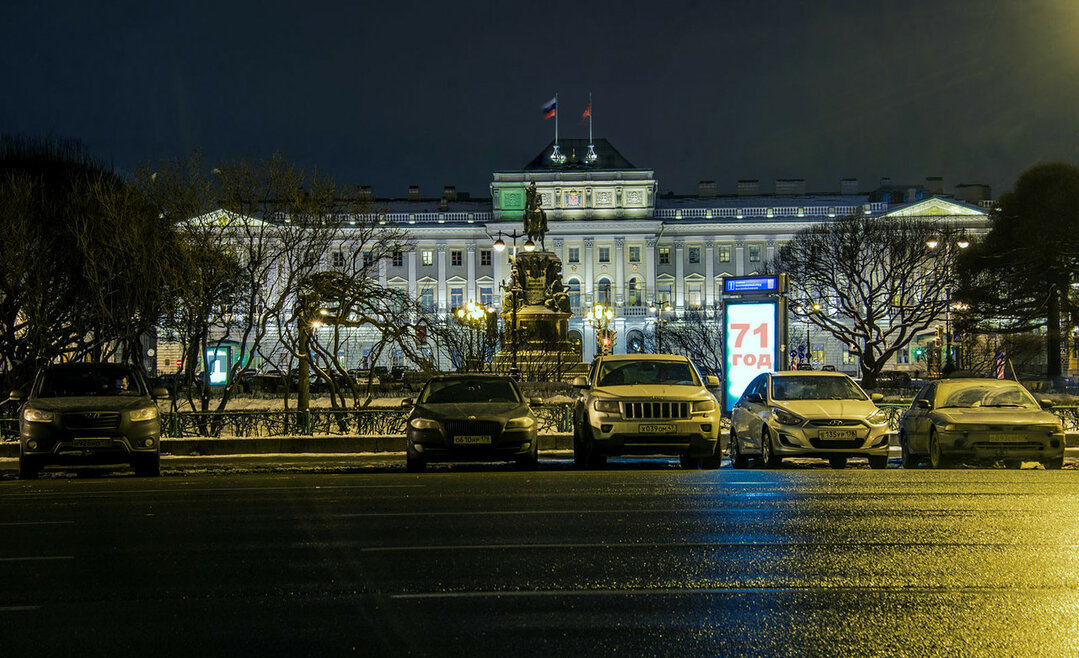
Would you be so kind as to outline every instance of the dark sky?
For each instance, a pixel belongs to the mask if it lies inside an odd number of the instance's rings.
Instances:
[[[552,139],[553,120],[541,120],[540,105],[559,92],[562,136],[588,137],[579,117],[592,91],[596,137],[606,137],[635,165],[655,169],[662,190],[690,193],[700,179],[715,179],[721,192],[732,192],[738,178],[759,178],[767,192],[772,178],[806,178],[810,191],[835,191],[842,177],[858,177],[866,190],[886,175],[898,183],[921,182],[926,176],[941,175],[949,189],[957,183],[987,182],[997,194],[1010,187],[1018,173],[1037,161],[1079,159],[1079,2],[1072,0],[727,1],[515,2],[236,2],[45,2],[5,2],[0,8],[0,132],[80,138],[93,154],[127,172],[141,163],[201,150],[208,161],[281,152],[290,159],[333,175],[340,183],[372,185],[377,196],[404,196],[410,183],[435,196],[446,183],[479,196],[488,196],[491,171],[521,168]]]

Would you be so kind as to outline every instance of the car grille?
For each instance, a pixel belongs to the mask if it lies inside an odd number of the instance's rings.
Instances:
[[[977,450],[1014,450],[1018,451],[1033,450],[1039,450],[1043,448],[1043,444],[1036,442],[1025,442],[1021,441],[1003,442],[998,442],[987,441],[983,442],[975,442],[971,443],[971,448]]]
[[[81,412],[79,413],[67,413],[63,415],[63,424],[67,429],[76,430],[110,430],[118,428],[120,423],[120,414],[117,412]]]
[[[814,427],[832,428],[847,427],[859,427],[863,425],[861,421],[854,419],[816,419],[809,421],[808,425]]]
[[[628,419],[689,419],[689,402],[624,402],[624,417]]]
[[[862,447],[865,442],[864,439],[840,440],[825,440],[813,438],[809,441],[814,448],[826,450],[829,449],[853,449]]]
[[[501,434],[502,426],[500,423],[493,421],[450,420],[443,423],[447,435],[451,438],[455,436],[470,436],[485,435],[494,438]]]

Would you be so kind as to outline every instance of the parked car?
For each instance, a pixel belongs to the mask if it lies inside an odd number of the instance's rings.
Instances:
[[[163,387],[150,389],[143,373],[129,365],[70,363],[48,366],[37,374],[28,397],[21,391],[12,391],[10,398],[24,402],[20,415],[20,478],[34,479],[43,467],[50,465],[130,464],[139,476],[155,476],[160,474],[160,421],[155,399],[168,398],[168,391]]]
[[[406,468],[413,472],[422,471],[430,461],[463,461],[498,460],[515,461],[520,467],[535,468],[538,464],[538,422],[529,405],[540,403],[538,398],[527,402],[515,381],[508,377],[493,375],[449,375],[432,378],[423,389],[413,405],[412,399],[404,399],[401,406],[412,407],[407,422]]]
[[[732,467],[746,468],[750,456],[758,457],[765,468],[779,467],[784,457],[814,457],[828,459],[833,468],[844,468],[849,457],[866,457],[873,469],[887,468],[890,438],[887,412],[876,407],[875,401],[882,399],[881,394],[868,395],[848,376],[842,373],[825,371],[796,371],[760,374],[749,385],[731,411],[730,452]]]
[[[601,356],[593,361],[587,375],[574,378],[573,385],[581,391],[574,410],[574,461],[578,468],[595,468],[605,464],[608,456],[631,455],[667,455],[679,457],[683,468],[718,468],[723,455],[719,437],[720,409],[715,397],[705,387],[719,387],[719,381],[715,376],[702,377],[692,362],[684,356],[639,354]]]
[[[900,443],[904,467],[913,467],[927,459],[934,468],[948,467],[962,461],[994,461],[1002,458],[1009,466],[1017,467],[1024,459],[1040,461],[1047,468],[1058,469],[1062,467],[1065,445],[1065,435],[1060,418],[1044,409],[1052,405],[1047,401],[1039,402],[1018,382],[994,379],[943,379],[924,385],[900,420]]]

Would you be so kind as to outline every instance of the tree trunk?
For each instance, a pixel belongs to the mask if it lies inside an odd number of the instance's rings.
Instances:
[[[1061,313],[1060,298],[1061,290],[1054,281],[1050,283],[1050,287],[1047,311],[1047,331],[1046,342],[1047,376],[1053,383],[1053,387],[1060,386],[1062,373],[1061,366]]]

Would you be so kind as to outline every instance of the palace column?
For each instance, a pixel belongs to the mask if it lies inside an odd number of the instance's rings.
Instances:
[[[624,237],[619,237],[615,239],[615,272],[614,291],[612,303],[616,307],[624,305],[625,267],[625,259],[624,255],[625,241]]]
[[[449,306],[446,271],[446,243],[439,243],[437,246],[437,254],[438,298],[437,302],[438,306],[438,312],[443,315],[449,312]]]
[[[646,246],[644,256],[644,269],[645,287],[643,291],[645,304],[658,303],[658,291],[656,285],[655,254],[655,249],[658,241],[654,238],[650,238],[646,240]]]
[[[584,262],[584,271],[582,297],[582,305],[586,307],[591,306],[593,302],[593,293],[594,283],[593,279],[594,259],[593,253],[594,239],[590,238],[586,238],[584,242],[585,247]]]
[[[705,256],[706,260],[705,275],[705,308],[710,310],[714,307],[715,301],[715,283],[714,278],[715,274],[714,259],[714,241],[709,240],[705,242]]]
[[[675,281],[675,307],[677,312],[681,313],[684,307],[685,301],[684,260],[685,242],[680,240],[675,242],[675,262],[676,266]]]
[[[478,300],[476,284],[476,247],[475,243],[471,243],[466,246],[467,252],[467,260],[466,264],[467,268],[467,285],[466,300]]]
[[[745,264],[744,259],[745,245],[744,241],[739,240],[735,244],[735,272],[737,276],[743,276],[745,273]]]

